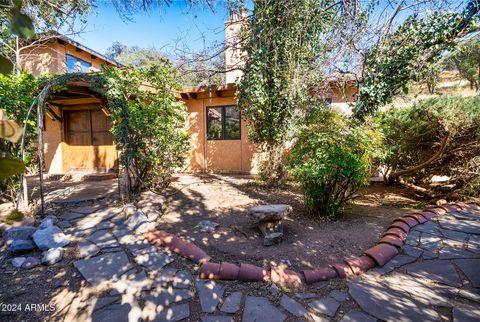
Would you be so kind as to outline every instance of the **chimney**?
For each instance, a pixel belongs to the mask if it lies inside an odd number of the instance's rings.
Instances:
[[[234,83],[240,79],[243,74],[242,70],[243,64],[242,53],[240,43],[240,31],[244,20],[246,16],[244,10],[230,10],[230,21],[225,22],[226,32],[226,44],[225,57],[226,79],[226,83]]]

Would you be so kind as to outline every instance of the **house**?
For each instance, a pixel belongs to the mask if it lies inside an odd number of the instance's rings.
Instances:
[[[255,146],[248,140],[246,124],[242,119],[237,103],[235,82],[241,77],[242,54],[238,46],[238,34],[242,18],[233,12],[226,26],[226,84],[185,88],[178,95],[178,99],[184,101],[188,112],[188,130],[191,135],[191,151],[184,172],[201,172],[205,171],[255,173]],[[116,171],[118,164],[118,155],[113,142],[105,99],[89,89],[89,84],[80,82],[69,83],[64,92],[52,94],[47,104],[44,132],[44,151],[46,172],[50,175],[76,173],[102,173]],[[119,64],[88,48],[64,36],[60,36],[31,51],[21,66],[35,75],[46,73],[66,73],[76,71],[86,72],[99,70],[102,64],[119,66]],[[335,108],[342,108],[355,99],[356,87],[354,82],[342,83],[332,80],[330,89],[325,98]]]
[[[53,94],[47,105],[44,129],[44,155],[47,174],[62,174],[79,171],[96,172],[106,172],[114,170],[117,165],[117,152],[115,148],[112,135],[109,131],[110,126],[106,106],[106,101],[96,93],[89,90],[89,84],[81,83],[70,83],[65,91]],[[76,72],[92,72],[99,71],[102,65],[122,67],[122,65],[87,47],[63,35],[54,35],[44,39],[46,40],[22,51],[20,57],[20,67],[36,76],[44,74],[62,74]]]

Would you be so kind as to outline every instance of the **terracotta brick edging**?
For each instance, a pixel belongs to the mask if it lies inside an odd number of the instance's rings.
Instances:
[[[210,261],[210,257],[201,248],[190,242],[161,230],[152,229],[142,234],[152,245],[163,246],[182,256],[200,264],[199,277],[205,279],[237,280],[248,282],[258,282],[262,281],[289,285],[310,284],[335,278],[345,278],[350,276],[359,275],[377,266],[383,266],[399,253],[410,230],[417,225],[422,224],[438,216],[454,211],[480,210],[480,203],[452,203],[434,207],[397,218],[388,228],[376,245],[365,251],[363,256],[345,259],[343,263],[337,263],[328,267],[323,267],[297,272],[277,266],[268,269],[244,263],[238,265],[226,262],[216,263]]]

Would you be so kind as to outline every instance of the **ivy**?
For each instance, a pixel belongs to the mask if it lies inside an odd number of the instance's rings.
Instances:
[[[415,79],[433,64],[437,62],[445,51],[455,46],[455,39],[473,30],[475,21],[479,10],[479,4],[472,0],[462,13],[433,13],[423,19],[418,19],[410,16],[394,33],[387,35],[385,39],[367,51],[363,71],[363,78],[360,83],[359,98],[355,107],[355,115],[362,119],[365,115],[374,113],[379,107],[392,102],[393,97],[401,92],[408,93],[408,82]]]

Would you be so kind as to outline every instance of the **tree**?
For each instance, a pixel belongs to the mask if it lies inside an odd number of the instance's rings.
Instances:
[[[320,35],[329,26],[336,12],[335,1],[310,0],[292,1],[260,1],[254,1],[254,11],[243,32],[243,48],[246,58],[244,73],[239,85],[238,98],[240,107],[249,127],[249,139],[268,155],[260,170],[263,177],[270,183],[278,183],[283,177],[283,157],[285,149],[284,145],[291,135],[292,126],[299,114],[295,112],[305,106],[316,83],[313,63],[317,53],[322,47]]]
[[[472,0],[461,13],[449,12],[435,12],[422,19],[411,16],[393,33],[388,34],[375,45],[367,50],[364,56],[362,72],[359,81],[359,98],[355,107],[355,114],[358,118],[362,118],[367,114],[373,113],[381,106],[391,102],[393,97],[402,92],[406,93],[408,82],[415,79],[421,73],[432,64],[437,62],[445,51],[455,46],[457,39],[474,30],[474,23],[480,9],[478,1]]]
[[[468,80],[470,84],[470,88],[476,91],[480,91],[480,37],[476,36],[466,41],[462,44],[453,52],[446,58],[447,64],[458,72],[461,78]]]
[[[0,56],[7,59],[13,65],[13,70],[18,74],[21,68],[20,64],[20,60],[28,55],[29,49],[40,46],[46,42],[56,37],[61,30],[64,33],[71,34],[75,33],[75,22],[79,20],[82,21],[91,8],[92,4],[91,0],[41,0],[37,1],[29,0],[0,0]]]

